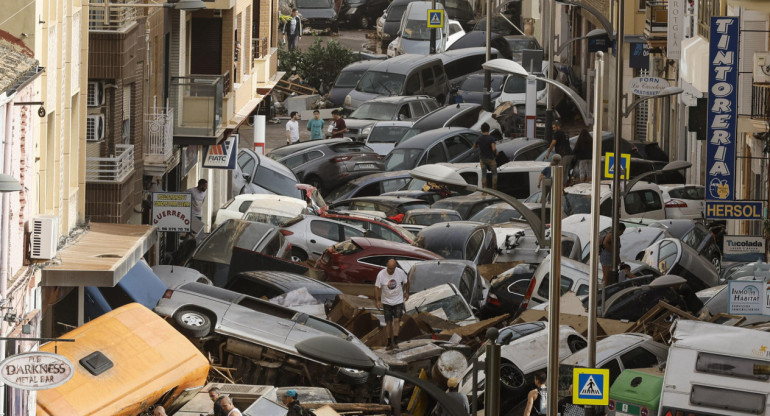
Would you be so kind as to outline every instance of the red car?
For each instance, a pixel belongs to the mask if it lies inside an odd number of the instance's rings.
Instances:
[[[397,224],[372,214],[366,211],[343,212],[331,211],[323,211],[320,215],[321,217],[328,218],[346,223],[352,225],[360,227],[367,231],[366,237],[373,237],[400,243],[410,244],[415,241],[416,236],[409,231]]]
[[[407,273],[410,268],[410,262],[429,260],[439,260],[443,258],[433,252],[410,245],[378,239],[359,237],[355,237],[349,240],[338,243],[327,248],[322,256],[317,262],[315,267],[324,271],[326,280],[332,282],[361,283],[375,283],[377,274],[386,267],[388,260],[393,258],[400,263]]]

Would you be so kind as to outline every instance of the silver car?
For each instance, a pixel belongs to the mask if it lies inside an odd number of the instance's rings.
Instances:
[[[353,237],[363,237],[366,232],[363,228],[326,218],[310,215],[300,215],[284,224],[280,231],[291,245],[291,260],[295,262],[302,262],[308,260],[314,262],[319,259],[325,250],[330,246]]]

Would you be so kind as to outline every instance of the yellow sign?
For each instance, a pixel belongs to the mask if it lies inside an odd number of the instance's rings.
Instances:
[[[604,160],[604,172],[605,178],[614,178],[615,158],[615,153],[611,152],[606,152]],[[630,154],[625,154],[621,153],[621,159],[620,163],[621,173],[620,179],[629,179],[630,171],[630,161],[631,157]]]
[[[428,12],[427,19],[427,28],[443,28],[444,24],[445,18],[444,10],[440,9],[428,9],[427,14]]]
[[[590,405],[607,405],[609,402],[609,389],[610,385],[609,378],[609,369],[573,368],[573,404]]]

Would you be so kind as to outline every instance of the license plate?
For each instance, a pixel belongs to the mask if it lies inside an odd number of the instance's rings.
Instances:
[[[624,403],[620,402],[616,402],[616,411],[615,416],[639,416],[641,410],[639,406]]]
[[[358,164],[356,165],[356,169],[362,169],[360,170],[367,169],[374,169],[376,168],[376,164],[372,163],[361,163],[363,164]]]

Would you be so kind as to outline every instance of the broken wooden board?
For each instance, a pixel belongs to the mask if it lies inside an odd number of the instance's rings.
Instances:
[[[628,332],[633,323],[601,318],[597,318],[597,336],[602,337],[615,334]],[[587,317],[584,316],[560,313],[560,325],[568,325],[584,336],[587,336],[588,324]],[[544,310],[528,310],[524,312],[513,322],[514,324],[527,322],[548,321],[548,312]]]
[[[351,295],[342,294],[337,296],[328,315],[329,320],[344,326],[356,317],[359,311],[367,309],[377,309],[374,300]]]
[[[442,331],[441,334],[456,334],[462,337],[463,343],[475,348],[481,345],[486,339],[485,332],[488,328],[498,326],[500,325],[509,318],[509,314],[505,314],[499,316],[475,323],[470,325],[464,326],[449,330]]]
[[[627,332],[631,332],[644,333],[651,336],[656,341],[666,343],[670,337],[670,328],[673,322],[672,315],[677,315],[680,319],[695,320],[699,320],[698,318],[661,300],[660,300],[656,306],[651,309],[640,318],[629,328]]]
[[[339,415],[341,411],[347,414],[390,414],[392,410],[390,405],[386,405],[371,403],[301,403],[301,406],[305,409],[313,410],[313,411],[317,416],[328,415]],[[330,411],[334,413],[327,413]]]
[[[520,261],[514,261],[512,262],[508,262],[494,263],[482,265],[479,265],[478,268],[479,273],[485,280],[490,281],[495,277],[504,272],[514,267],[518,264],[523,263]]]

